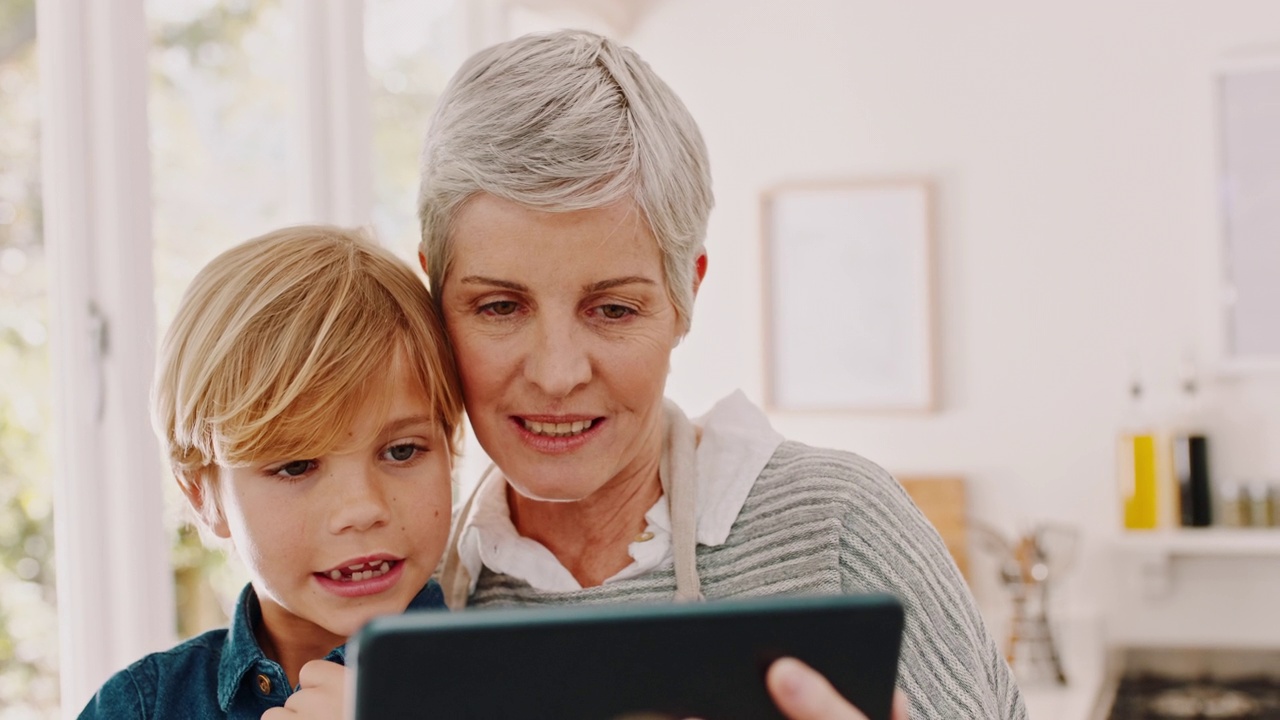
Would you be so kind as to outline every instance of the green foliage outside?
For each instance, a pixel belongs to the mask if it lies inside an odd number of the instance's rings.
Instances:
[[[0,5],[0,291],[0,451],[0,719],[54,717],[57,709],[57,630],[54,581],[51,489],[48,440],[51,407],[47,341],[49,316],[44,248],[41,235],[37,72],[35,52],[35,13],[33,0],[11,0]]]

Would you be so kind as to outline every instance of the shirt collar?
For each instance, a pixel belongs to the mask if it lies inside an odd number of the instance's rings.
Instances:
[[[272,662],[267,658],[259,645],[254,631],[262,622],[261,605],[251,584],[246,584],[239,597],[219,663],[218,680],[218,700],[220,708],[225,712],[229,712],[233,700],[246,675],[261,661]],[[443,590],[435,579],[431,579],[412,599],[406,611],[413,611],[444,608]],[[345,665],[345,644],[332,649],[326,656],[325,660]]]
[[[260,661],[266,659],[254,634],[254,628],[261,623],[261,607],[251,584],[246,584],[238,599],[226,642],[219,661],[218,682],[218,703],[223,712],[229,712],[231,704],[244,677]]]
[[[709,412],[692,422],[702,430],[696,454],[697,472],[697,542],[702,545],[717,546],[724,543],[755,482],[784,439],[770,424],[766,415],[739,390],[716,403]]]
[[[700,440],[695,454],[697,486],[696,539],[700,545],[717,546],[724,543],[755,481],[784,438],[772,428],[766,416],[738,390],[721,400],[707,413],[691,422],[700,429]],[[573,591],[581,586],[544,545],[519,535],[510,520],[505,479],[499,472],[489,472],[481,479],[470,514],[456,519],[462,526],[458,545],[459,559],[469,574],[473,591],[482,567],[520,579],[541,591]],[[605,582],[641,575],[670,559],[670,517],[665,496],[646,513],[647,531],[654,533],[651,540],[631,544],[630,552],[635,562]]]

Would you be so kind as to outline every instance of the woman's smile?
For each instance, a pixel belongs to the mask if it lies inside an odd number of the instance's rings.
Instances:
[[[547,420],[539,421],[517,416],[513,418],[513,426],[525,443],[538,452],[553,454],[558,453],[570,453],[582,447],[601,435],[607,423],[603,417],[596,417],[585,419],[551,421]]]
[[[592,427],[598,419],[594,418],[586,420],[560,421],[536,421],[527,419],[517,418],[523,428],[534,434],[549,437],[570,437],[578,435]]]

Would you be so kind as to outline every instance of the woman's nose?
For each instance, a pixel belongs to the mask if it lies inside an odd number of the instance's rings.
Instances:
[[[333,533],[367,530],[390,521],[390,505],[382,480],[373,468],[363,468],[343,473],[334,477],[336,487],[333,492],[334,508],[331,514],[330,528]]]
[[[591,365],[586,346],[571,322],[544,321],[537,324],[536,336],[524,363],[524,377],[549,397],[558,399],[568,396],[577,388],[587,383],[592,375]]]

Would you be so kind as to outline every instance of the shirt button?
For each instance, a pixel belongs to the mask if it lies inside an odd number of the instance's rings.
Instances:
[[[257,679],[258,687],[261,693],[265,695],[270,695],[272,688],[271,680],[264,674],[258,674]]]

